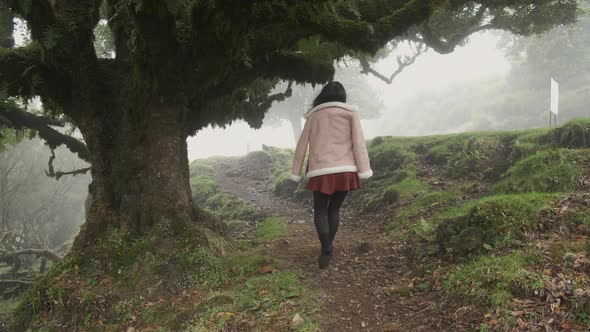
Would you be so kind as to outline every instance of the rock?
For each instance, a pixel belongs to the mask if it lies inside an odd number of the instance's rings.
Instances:
[[[299,314],[295,314],[289,325],[289,326],[291,330],[295,330],[299,328],[304,322],[304,320]]]
[[[135,328],[133,327],[129,327],[127,330],[127,332],[135,332]]]

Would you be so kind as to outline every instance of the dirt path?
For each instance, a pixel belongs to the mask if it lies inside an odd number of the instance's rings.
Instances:
[[[406,260],[403,256],[403,244],[389,241],[381,236],[380,224],[353,215],[345,205],[342,212],[342,222],[334,244],[335,248],[334,259],[329,268],[324,270],[318,269],[317,260],[319,253],[319,243],[312,220],[311,209],[276,197],[267,192],[258,182],[243,176],[232,177],[226,176],[232,165],[225,161],[218,164],[216,177],[223,190],[231,193],[257,206],[268,215],[274,214],[282,216],[289,221],[289,236],[285,239],[273,242],[266,250],[278,263],[281,269],[293,269],[302,271],[302,282],[309,288],[316,292],[321,303],[320,322],[323,331],[457,331],[440,326],[442,319],[432,312],[437,305],[433,297],[427,293],[413,292],[409,286],[412,282]]]

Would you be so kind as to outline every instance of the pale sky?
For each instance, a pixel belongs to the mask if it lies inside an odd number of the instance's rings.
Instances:
[[[418,92],[433,91],[452,82],[465,81],[504,76],[510,70],[510,64],[505,58],[503,52],[497,48],[498,38],[494,33],[486,32],[472,36],[470,43],[464,47],[459,47],[451,54],[441,55],[431,51],[423,55],[410,67],[403,72],[389,85],[377,79],[371,78],[370,83],[381,96],[385,103],[386,109],[381,113],[394,112],[411,112],[411,110],[399,110],[395,108],[402,99],[409,97]],[[289,124],[285,122],[282,127],[274,128],[265,127],[260,130],[251,129],[241,120],[224,129],[216,129],[208,128],[199,132],[194,136],[188,138],[188,154],[189,160],[204,158],[215,155],[242,155],[249,151],[260,150],[263,144],[279,147],[290,148],[294,146],[294,138]],[[362,121],[366,138],[384,135],[397,135],[385,129],[384,120],[391,121],[386,113],[380,120]],[[377,64],[376,68],[381,72],[388,75],[395,69],[395,57],[391,56]],[[345,87],[347,82],[342,82]]]

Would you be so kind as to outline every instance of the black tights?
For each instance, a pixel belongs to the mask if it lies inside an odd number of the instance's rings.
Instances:
[[[337,232],[340,220],[339,211],[348,192],[346,191],[337,191],[331,195],[324,194],[318,191],[314,191],[313,195],[314,201],[314,221],[321,245],[322,251],[321,255],[330,255],[332,250],[332,243]]]

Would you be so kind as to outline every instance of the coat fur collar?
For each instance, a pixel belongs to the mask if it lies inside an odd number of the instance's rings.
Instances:
[[[318,105],[314,107],[305,114],[304,117],[307,118],[311,115],[310,114],[314,112],[325,108],[334,107],[340,108],[344,109],[348,111],[353,111],[351,112],[357,111],[357,107],[355,106],[340,102],[327,102]]]

